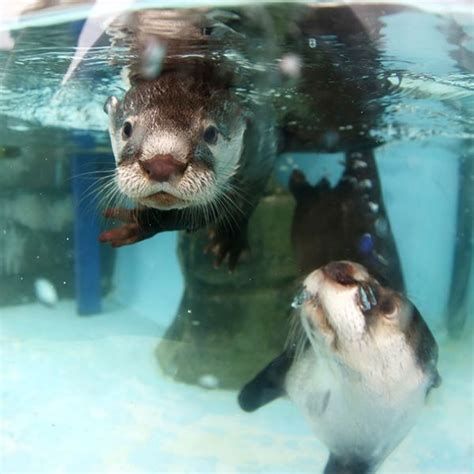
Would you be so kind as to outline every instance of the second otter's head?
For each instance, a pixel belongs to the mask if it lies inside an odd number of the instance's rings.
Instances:
[[[386,377],[396,380],[398,376],[402,378],[413,368],[416,373],[419,369],[427,375],[426,380],[430,387],[439,385],[440,380],[436,367],[438,352],[436,341],[417,309],[406,297],[386,286],[382,286],[362,265],[348,261],[334,261],[309,274],[304,281],[302,293],[296,298],[297,315],[310,342],[327,356],[336,359],[341,363],[366,375]]]
[[[105,110],[109,117],[109,130],[116,163],[116,184],[121,192],[139,205],[160,209],[185,208],[195,206],[204,206],[212,202],[225,192],[232,176],[236,173],[242,153],[246,120],[238,102],[226,87],[220,87],[201,77],[186,76],[168,71],[156,80],[135,82],[121,103],[116,97],[110,97],[105,105]]]

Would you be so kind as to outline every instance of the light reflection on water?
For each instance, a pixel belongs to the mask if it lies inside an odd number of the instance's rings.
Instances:
[[[406,139],[424,139],[435,135],[464,139],[471,138],[472,116],[463,112],[474,104],[474,87],[468,62],[469,52],[465,47],[467,40],[462,38],[455,44],[444,30],[453,29],[452,20],[422,12],[403,12],[382,17],[382,30],[374,45],[379,50],[378,54],[385,78],[393,85],[383,96],[373,98],[385,107],[385,121],[370,131],[372,135],[383,141]],[[112,94],[122,95],[126,89],[121,77],[122,66],[135,57],[124,45],[117,45],[111,50],[107,37],[102,36],[98,43],[85,46],[77,46],[75,37],[83,24],[75,22],[14,31],[15,45],[12,51],[1,51],[0,56],[2,71],[0,86],[0,114],[38,124],[100,131],[106,129],[107,120],[101,109],[105,99]],[[249,59],[240,54],[231,58],[239,68],[260,68],[268,71],[277,69],[281,56],[289,45],[279,44],[281,52],[263,61],[246,63]],[[272,97],[285,93],[290,101],[298,100],[293,89],[275,87],[266,93]],[[72,61],[78,57],[82,59],[67,84],[61,84]],[[217,43],[197,47],[196,55],[212,53]],[[261,38],[248,38],[252,48],[257,47]],[[458,25],[456,35],[468,35],[468,30]],[[228,47],[218,54],[232,55],[234,50]],[[373,74],[373,63],[367,63],[366,74]],[[313,57],[314,67],[318,67],[318,54]],[[467,69],[463,68],[463,50]],[[405,34],[400,41],[400,31]],[[231,47],[237,46],[234,40]],[[416,42],[417,48],[411,47]]]

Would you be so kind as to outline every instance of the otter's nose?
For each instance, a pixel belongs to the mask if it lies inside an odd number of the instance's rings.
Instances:
[[[149,179],[158,182],[164,182],[169,180],[173,176],[179,176],[183,174],[188,164],[175,159],[170,153],[166,155],[157,155],[150,159],[139,161],[140,166]]]
[[[354,278],[354,267],[351,263],[342,261],[332,262],[326,265],[323,269],[324,273],[333,280],[342,285],[351,285],[357,282]]]

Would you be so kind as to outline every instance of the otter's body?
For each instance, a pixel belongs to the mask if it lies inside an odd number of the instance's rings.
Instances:
[[[308,420],[315,434],[329,448],[330,456],[325,473],[372,473],[400,442],[412,427],[430,389],[441,383],[437,370],[437,345],[431,333],[415,307],[402,295],[382,286],[360,265],[346,261],[331,263],[313,272],[305,279],[302,290],[294,302],[295,312],[293,326],[285,351],[243,388],[239,396],[240,406],[247,411],[252,411],[280,396],[286,395],[293,401]]]
[[[368,359],[361,362],[371,368],[371,373],[362,374],[350,367],[340,367],[340,360],[325,356],[324,352],[308,346],[298,362],[292,365],[285,380],[285,391],[309,422],[314,434],[330,449],[333,460],[338,459],[338,464],[350,466],[359,466],[355,471],[370,472],[395,448],[414,424],[417,417],[424,404],[427,390],[427,380],[420,369],[413,364],[412,357],[402,340],[391,343],[390,353],[398,356],[382,357],[379,350],[368,351],[363,357]],[[386,377],[388,372],[393,372],[394,376]],[[378,361],[378,367],[373,367],[375,361]]]

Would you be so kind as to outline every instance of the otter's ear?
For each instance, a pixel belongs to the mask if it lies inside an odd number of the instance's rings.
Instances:
[[[117,109],[120,105],[120,101],[114,96],[110,96],[106,101],[104,105],[104,111],[107,115],[112,116],[115,114]]]

